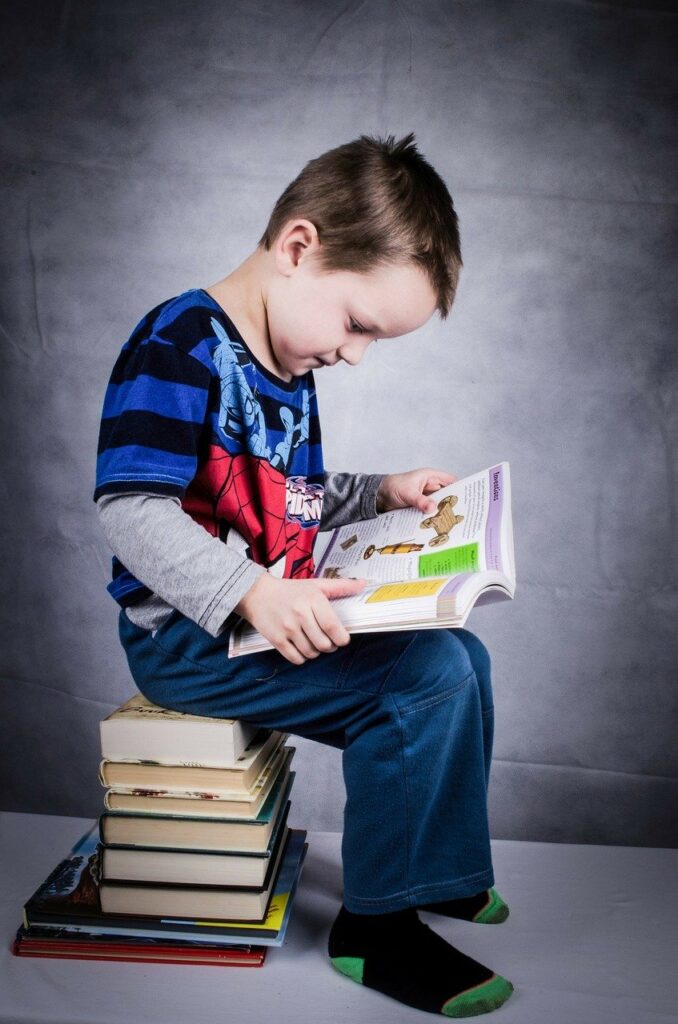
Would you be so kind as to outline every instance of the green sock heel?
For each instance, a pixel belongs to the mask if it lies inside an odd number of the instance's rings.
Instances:
[[[488,903],[471,919],[475,923],[497,924],[506,920],[509,915],[509,908],[494,887],[488,890]]]

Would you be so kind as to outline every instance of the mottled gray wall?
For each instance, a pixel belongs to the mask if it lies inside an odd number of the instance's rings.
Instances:
[[[188,288],[212,283],[250,254],[278,194],[308,159],[363,132],[416,134],[420,148],[449,183],[461,218],[465,267],[457,304],[445,325],[436,318],[417,334],[371,348],[361,366],[317,373],[328,468],[390,472],[430,463],[463,475],[503,458],[512,465],[519,588],[515,603],[476,611],[470,623],[493,651],[498,722],[490,808],[495,837],[652,845],[676,845],[676,490],[675,485],[676,363],[671,331],[675,150],[671,116],[676,87],[671,58],[677,16],[664,3],[639,7],[582,2],[466,2],[371,0],[364,2],[85,2],[2,4],[2,257],[0,324],[3,367],[2,580],[2,807],[94,816],[100,811],[97,722],[133,691],[117,638],[116,607],[106,592],[110,560],[91,498],[100,405],[114,359],[135,323],[153,305]],[[341,829],[343,797],[339,752],[299,740],[292,822],[312,828]]]

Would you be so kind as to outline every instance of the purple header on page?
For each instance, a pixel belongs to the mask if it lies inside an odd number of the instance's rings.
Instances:
[[[438,596],[441,597],[451,597],[457,594],[465,583],[474,574],[466,572],[467,573],[460,573],[450,579]]]
[[[501,556],[501,537],[500,528],[503,503],[504,485],[502,465],[498,465],[489,470],[490,503],[486,525],[486,547],[487,568],[493,570],[504,571]]]

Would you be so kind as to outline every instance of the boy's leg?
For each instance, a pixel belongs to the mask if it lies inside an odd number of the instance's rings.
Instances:
[[[275,651],[228,660],[225,639],[218,641],[177,613],[152,637],[121,615],[120,634],[135,682],[152,702],[193,713],[240,718],[341,747],[347,792],[342,848],[346,898],[358,912],[342,907],[329,936],[328,950],[334,966],[349,977],[411,1006],[455,1017],[487,1012],[501,1005],[513,991],[510,983],[452,946],[418,919],[415,907],[433,899],[475,892],[493,880],[486,815],[486,776],[480,693],[469,655],[460,638],[445,630],[354,635],[348,646],[295,667]]]
[[[494,710],[491,677],[491,664],[489,652],[476,635],[465,629],[453,629],[449,631],[464,644],[476,676],[479,692],[482,718],[483,748],[485,767],[486,785],[489,785],[494,731]]]
[[[481,641],[472,633],[464,629],[449,630],[464,644],[477,679],[481,706],[484,762],[486,786],[489,785],[493,740],[494,714],[491,678],[491,666],[489,653]],[[495,888],[482,889],[474,896],[441,901],[434,901],[425,905],[424,909],[446,916],[478,923],[497,924],[506,920],[509,915],[509,908]]]
[[[153,636],[133,624],[123,612],[120,616],[120,634],[137,687],[157,704],[196,714],[239,718],[343,748],[343,771],[346,788],[342,850],[346,908],[359,913],[381,913],[438,901],[474,895],[493,884],[486,802],[486,764],[481,701],[478,684],[465,643],[450,630],[402,631],[353,635],[348,645],[295,666],[276,651],[228,659],[226,638],[214,638],[177,612]]]

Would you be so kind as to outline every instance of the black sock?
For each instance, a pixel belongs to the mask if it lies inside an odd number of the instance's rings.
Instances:
[[[430,903],[419,906],[420,910],[438,913],[445,916],[480,923],[502,923],[509,915],[509,909],[495,888],[490,889],[469,897]]]
[[[454,1017],[469,1016],[491,1011],[501,1005],[513,991],[513,986],[506,980],[455,948],[420,920],[414,907],[392,913],[376,915],[353,914],[342,905],[331,929],[328,941],[328,953],[335,968],[352,979],[415,1008]]]

